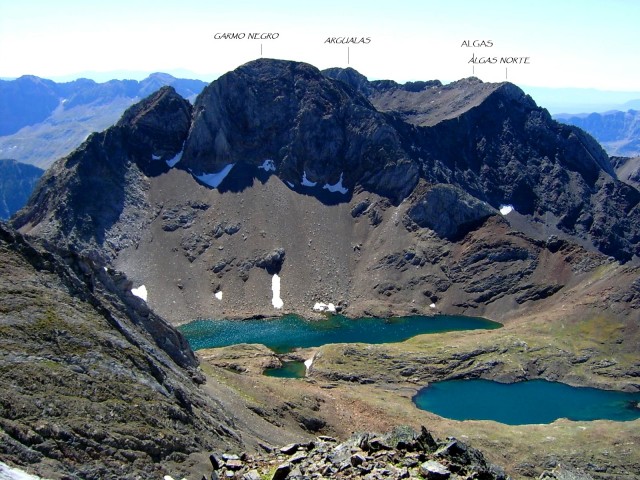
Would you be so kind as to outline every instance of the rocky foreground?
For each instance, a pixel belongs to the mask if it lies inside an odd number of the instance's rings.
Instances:
[[[397,427],[385,434],[367,433],[355,434],[345,442],[340,443],[332,437],[320,436],[310,442],[289,444],[272,452],[252,455],[243,452],[239,455],[226,453],[210,455],[212,471],[201,478],[216,480],[220,479],[257,480],[356,479],[374,480],[393,479],[426,479],[430,480],[463,479],[503,480],[510,478],[502,468],[487,461],[481,452],[454,438],[450,437],[445,440],[436,440],[424,426],[419,434],[409,427]],[[587,480],[591,477],[581,472],[558,465],[542,474],[540,478],[564,480]]]

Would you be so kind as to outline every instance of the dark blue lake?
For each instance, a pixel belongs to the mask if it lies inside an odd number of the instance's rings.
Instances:
[[[434,383],[423,389],[413,398],[414,402],[418,407],[443,417],[458,420],[492,420],[509,425],[534,424],[546,424],[560,418],[565,418],[576,421],[587,421],[601,419],[620,421],[634,420],[640,418],[640,410],[637,406],[640,401],[640,393],[631,393],[569,386],[565,384],[540,380],[535,380],[509,384],[480,380],[455,380]]]
[[[265,345],[276,352],[287,352],[297,348],[314,347],[332,343],[368,343],[373,344],[399,342],[420,334],[479,329],[493,329],[501,327],[499,323],[480,318],[457,316],[412,316],[388,318],[366,318],[352,319],[339,315],[334,315],[322,320],[307,320],[295,315],[287,315],[276,319],[246,320],[242,321],[224,320],[196,320],[179,328],[194,350],[226,346],[242,343],[257,343]]]

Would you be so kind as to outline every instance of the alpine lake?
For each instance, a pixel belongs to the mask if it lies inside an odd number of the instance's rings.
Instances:
[[[449,419],[460,420],[490,420],[510,425],[545,424],[563,418],[578,421],[604,419],[616,421],[626,421],[640,418],[640,394],[580,387],[542,380],[532,380],[509,384],[480,379],[438,381],[420,390],[413,399],[414,404],[419,408]],[[401,342],[418,335],[458,331],[501,328],[501,324],[483,318],[458,316],[414,316],[383,318],[362,318],[352,319],[339,315],[330,315],[321,320],[310,320],[294,315],[286,315],[275,319],[223,320],[196,320],[178,328],[194,350],[222,347],[240,344],[262,344],[279,354],[287,353],[299,348],[319,347],[330,343],[356,343],[377,344]],[[271,368],[264,371],[267,376],[283,378],[303,378],[307,371],[303,361],[285,361],[280,368]]]

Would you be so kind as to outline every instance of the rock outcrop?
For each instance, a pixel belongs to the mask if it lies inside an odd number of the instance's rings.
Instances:
[[[331,478],[381,480],[386,478],[447,479],[480,478],[490,480],[505,480],[509,478],[502,468],[487,461],[481,452],[454,438],[436,440],[424,426],[419,434],[409,427],[397,427],[384,435],[371,432],[357,433],[341,444],[332,437],[322,436],[311,442],[288,444],[269,454],[257,455],[213,454],[210,459],[213,467],[212,478],[241,478],[245,480],[258,480],[262,478],[273,480],[296,480],[308,478]]]

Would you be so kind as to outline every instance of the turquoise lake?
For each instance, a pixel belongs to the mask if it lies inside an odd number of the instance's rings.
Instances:
[[[586,421],[604,419],[619,421],[628,421],[640,418],[640,410],[637,406],[640,401],[640,393],[631,393],[569,386],[565,384],[540,380],[535,380],[509,384],[502,384],[491,380],[455,380],[434,383],[423,389],[414,397],[414,403],[420,408],[446,418],[457,420],[491,420],[510,425],[535,424],[546,424],[560,418],[565,418],[576,421]]]
[[[278,368],[269,368],[264,371],[264,375],[272,377],[283,378],[304,378],[306,373],[306,367],[304,362],[298,361],[286,361],[288,362],[283,362],[282,366]]]
[[[500,328],[502,324],[481,318],[457,316],[412,316],[388,318],[366,318],[352,319],[339,315],[334,315],[322,320],[307,320],[295,315],[288,315],[275,319],[246,320],[242,321],[224,320],[196,320],[178,328],[188,341],[193,350],[220,347],[243,343],[255,343],[262,344],[279,353],[288,352],[296,348],[315,347],[332,343],[367,343],[374,344],[399,342],[420,334],[436,333],[453,331]]]

